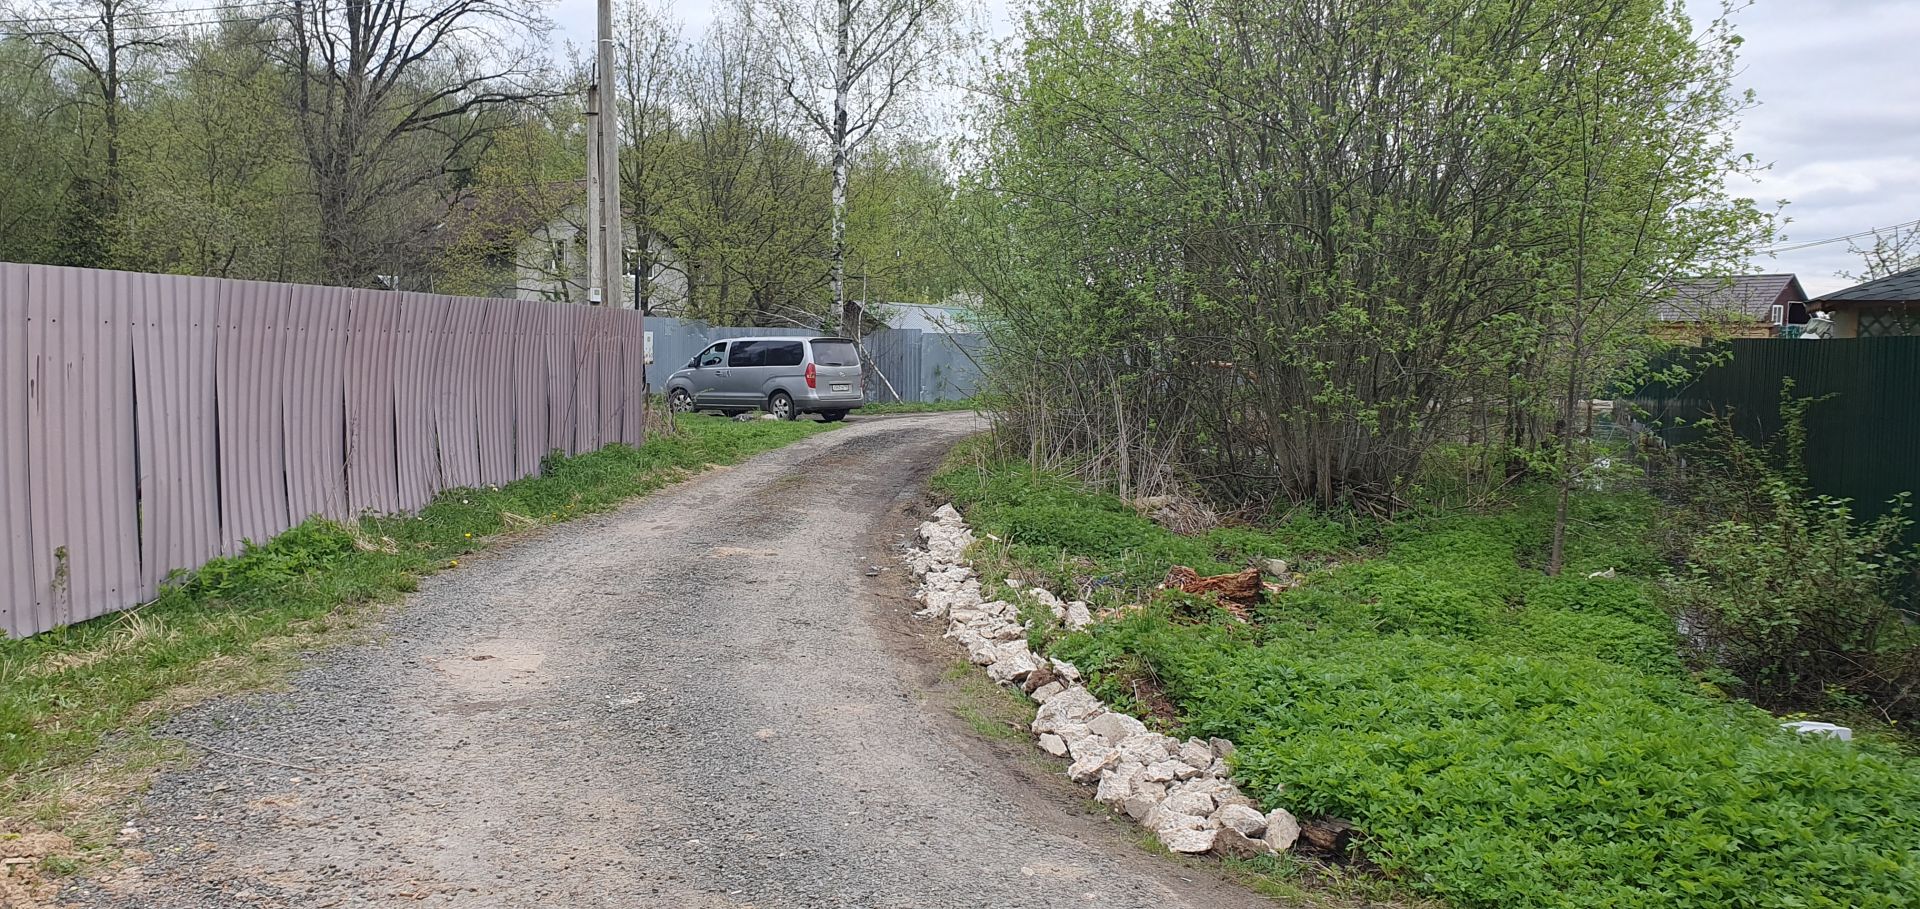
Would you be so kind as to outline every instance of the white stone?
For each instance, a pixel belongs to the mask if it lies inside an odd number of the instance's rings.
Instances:
[[[1247,858],[1273,854],[1274,850],[1261,839],[1250,837],[1230,827],[1221,827],[1216,832],[1212,851],[1224,857]]]
[[[1098,737],[1093,735],[1084,723],[1076,722],[1069,722],[1061,724],[1055,731],[1070,746],[1084,739]],[[1103,744],[1105,739],[1099,739]]]
[[[1169,746],[1178,745],[1168,737],[1150,732],[1140,732],[1123,738],[1117,745],[1130,759],[1149,765],[1167,761],[1170,752]]]
[[[1145,770],[1145,778],[1150,781],[1160,783],[1167,783],[1177,779],[1178,771],[1186,766],[1178,762],[1167,760],[1148,765]]]
[[[1107,740],[1095,734],[1086,732],[1077,736],[1062,735],[1063,740],[1067,743],[1071,755],[1076,759],[1115,750],[1116,761],[1122,758]],[[1067,731],[1073,731],[1070,727]]]
[[[1285,559],[1267,559],[1262,565],[1267,574],[1277,578],[1285,578],[1289,575],[1290,565]]]
[[[1176,790],[1170,792],[1163,804],[1163,809],[1167,811],[1204,818],[1212,814],[1216,806],[1212,797],[1206,793]]]
[[[1230,777],[1231,773],[1230,768],[1226,761],[1220,759],[1216,759],[1210,763],[1207,769],[1207,775],[1224,779]]]
[[[1065,757],[1069,753],[1067,745],[1060,735],[1049,733],[1039,736],[1038,742],[1041,749],[1056,757]]]
[[[1165,787],[1159,784],[1142,779],[1134,783],[1132,795],[1121,805],[1126,813],[1137,822],[1144,822],[1152,810],[1158,806],[1165,797]]]
[[[1089,721],[1090,728],[1096,733],[1116,742],[1122,741],[1132,736],[1147,732],[1145,725],[1138,720],[1122,713],[1109,711]]]
[[[1170,851],[1187,854],[1198,854],[1207,852],[1213,848],[1216,837],[1216,831],[1203,829],[1179,829],[1169,830],[1164,828],[1156,832],[1159,840]]]
[[[1215,758],[1210,746],[1206,743],[1197,739],[1190,739],[1179,748],[1177,759],[1197,769],[1204,770],[1210,766]]]
[[[1142,820],[1144,826],[1157,831],[1169,829],[1206,829],[1206,817],[1180,812],[1172,809],[1164,796],[1146,815]]]
[[[1216,815],[1221,826],[1232,829],[1249,838],[1257,838],[1263,835],[1266,825],[1266,817],[1258,811],[1248,806],[1237,804],[1228,804],[1219,808]]]
[[[1082,679],[1080,671],[1070,662],[1054,658],[1051,662],[1057,675],[1073,683],[1079,683]]]
[[[1043,704],[1066,689],[1057,682],[1049,682],[1035,690],[1031,695],[1036,701]]]
[[[1290,813],[1283,809],[1276,809],[1265,816],[1264,839],[1267,845],[1277,852],[1284,852],[1289,850],[1297,840],[1300,834],[1300,829],[1297,820]]]
[[[1229,740],[1222,738],[1216,737],[1209,740],[1209,746],[1215,756],[1223,759],[1231,756],[1235,750],[1234,744]]]
[[[1101,777],[1095,796],[1096,800],[1109,805],[1120,804],[1132,796],[1135,783],[1143,769],[1140,764],[1129,762],[1121,762],[1110,768]]]
[[[1004,582],[1005,586],[1012,590],[1020,590],[1025,586],[1024,582],[1014,577],[1007,577]]]
[[[1068,775],[1074,782],[1087,783],[1098,779],[1103,771],[1117,763],[1120,757],[1118,751],[1108,748],[1089,754],[1085,757],[1076,759],[1069,768]]]
[[[1067,603],[1062,611],[1058,616],[1069,630],[1081,630],[1091,625],[1093,620],[1089,607],[1085,602],[1076,600]]]
[[[997,659],[988,669],[988,675],[996,681],[1005,684],[1016,682],[1038,668],[1038,663],[1023,641],[1000,645],[996,650]]]
[[[1032,727],[1034,732],[1046,732],[1055,731],[1062,725],[1068,723],[1083,723],[1106,709],[1089,691],[1082,687],[1074,686],[1048,699],[1038,710]]]

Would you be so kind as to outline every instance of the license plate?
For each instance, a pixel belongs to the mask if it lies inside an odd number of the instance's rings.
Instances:
[[[850,383],[834,383],[830,385],[832,392],[841,393],[846,393],[850,392]]]

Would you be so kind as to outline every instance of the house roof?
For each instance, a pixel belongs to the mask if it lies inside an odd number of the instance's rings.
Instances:
[[[1807,297],[1794,274],[1765,274],[1678,279],[1665,286],[1654,301],[1657,319],[1667,322],[1697,322],[1729,318],[1769,319],[1769,307],[1775,304],[1805,301]]]
[[[1858,302],[1907,302],[1920,301],[1920,268],[1916,268],[1860,284],[1822,296],[1813,302],[1821,304],[1840,304]]]

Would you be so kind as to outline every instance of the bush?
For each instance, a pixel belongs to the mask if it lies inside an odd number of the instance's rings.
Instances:
[[[1794,396],[1790,380],[1782,390],[1783,429],[1764,447],[1741,439],[1724,421],[1713,423],[1697,452],[1702,461],[1741,481],[1708,483],[1691,498],[1689,519],[1700,528],[1685,545],[1684,567],[1669,574],[1664,587],[1687,622],[1697,661],[1732,672],[1742,695],[1772,708],[1829,708],[1869,702],[1882,717],[1908,723],[1920,721],[1920,634],[1898,610],[1916,565],[1915,550],[1902,541],[1911,525],[1906,495],[1897,498],[1884,515],[1869,521],[1856,520],[1849,501],[1809,493],[1802,457],[1805,413],[1814,400]]]

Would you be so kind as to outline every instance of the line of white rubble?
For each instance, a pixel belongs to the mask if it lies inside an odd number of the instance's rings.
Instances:
[[[1107,707],[1082,685],[1079,670],[1068,662],[1041,657],[1028,649],[1028,630],[1013,603],[984,598],[978,578],[965,557],[975,538],[959,513],[948,503],[918,528],[926,547],[909,552],[908,565],[922,581],[918,596],[927,607],[916,615],[948,620],[946,637],[966,647],[974,664],[982,665],[996,682],[1021,688],[1041,703],[1031,727],[1044,751],[1072,759],[1067,774],[1078,783],[1096,785],[1096,800],[1120,810],[1151,830],[1170,851],[1244,857],[1287,851],[1298,840],[1299,826],[1292,814],[1280,809],[1265,813],[1232,783],[1226,757],[1234,751],[1232,743],[1223,739],[1181,741],[1149,730],[1140,720]],[[1046,606],[1071,630],[1084,627],[1092,621],[1086,602],[1063,600],[1041,587],[1024,587],[1023,594]],[[1007,586],[1022,589],[1020,582],[1008,579]]]

